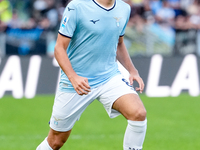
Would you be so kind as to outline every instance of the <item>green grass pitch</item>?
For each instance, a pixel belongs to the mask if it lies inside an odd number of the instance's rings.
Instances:
[[[148,126],[146,138],[144,144],[144,150],[178,150],[187,149],[200,150],[200,97],[191,97],[187,94],[182,94],[178,97],[154,98],[147,97],[144,95],[140,95],[141,99],[142,99],[147,110]],[[51,114],[54,96],[50,95],[45,96],[39,95],[32,99],[15,99],[10,96],[6,96],[0,99],[0,150],[34,150],[37,146],[46,136],[49,130],[48,122]],[[122,150],[123,137],[127,123],[125,119],[121,116],[114,119],[110,119],[101,104],[97,100],[88,107],[74,127],[71,135],[69,139],[62,149],[67,150]]]

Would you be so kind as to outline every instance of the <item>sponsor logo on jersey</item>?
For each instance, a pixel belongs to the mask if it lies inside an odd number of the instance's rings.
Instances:
[[[99,19],[97,20],[90,20],[90,22],[92,22],[93,24],[97,24],[95,23],[101,20]]]
[[[75,9],[68,7],[68,11],[75,10]]]

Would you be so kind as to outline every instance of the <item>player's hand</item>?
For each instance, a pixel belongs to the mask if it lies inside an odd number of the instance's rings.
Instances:
[[[144,85],[145,87],[143,80],[138,73],[133,73],[131,74],[130,74],[129,78],[131,86],[132,84],[133,86],[133,82],[136,81],[138,82],[139,86],[140,87],[136,87],[136,91],[140,91],[138,92],[142,93],[144,89]]]
[[[75,76],[72,78],[70,80],[76,92],[80,95],[86,95],[91,91],[90,88],[88,81],[88,80],[87,78],[76,75],[77,76]]]

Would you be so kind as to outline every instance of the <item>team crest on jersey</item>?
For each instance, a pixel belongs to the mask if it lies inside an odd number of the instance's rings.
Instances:
[[[122,17],[113,17],[116,21],[117,27],[121,26],[120,25],[120,19],[121,21]]]
[[[69,19],[69,18],[65,16],[62,23],[62,27],[65,27]]]

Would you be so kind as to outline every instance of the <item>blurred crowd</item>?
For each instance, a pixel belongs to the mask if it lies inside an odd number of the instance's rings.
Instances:
[[[131,6],[132,10],[130,20],[128,26],[135,26],[137,30],[141,30],[145,24],[149,24],[156,23],[162,26],[166,26],[171,27],[175,29],[187,29],[191,28],[200,29],[200,0],[123,0]],[[47,30],[55,30],[58,26],[64,9],[68,2],[68,0],[0,0],[0,31],[4,31],[8,27],[14,28],[29,29],[37,27]]]
[[[136,26],[137,29],[140,30],[143,28],[143,25],[155,23],[161,26],[170,27],[174,29],[178,29],[185,30],[193,28],[191,29],[200,29],[200,0],[124,0],[131,6],[132,10],[131,17],[130,19],[129,26]]]
[[[6,30],[6,28],[10,28],[29,29],[38,28],[46,30],[53,30],[57,29],[58,26],[63,13],[64,9],[68,2],[68,0],[0,0],[0,30],[1,32]]]
[[[123,0],[131,6],[131,13],[125,36],[126,45],[131,53],[135,53],[137,49],[140,52],[145,51],[150,54],[156,53],[156,47],[160,51],[167,53],[171,53],[171,51],[178,54],[196,53],[197,50],[200,57],[200,0]],[[64,9],[70,0],[0,0],[0,33],[5,32],[9,38],[7,38],[7,44],[16,45],[16,41],[25,34],[30,39],[37,36],[42,44],[41,39],[47,42],[47,52],[53,55],[55,40],[55,36],[58,30]],[[28,47],[33,47],[30,43],[27,38]],[[16,39],[13,39],[14,35]],[[23,38],[23,43],[25,43]],[[9,48],[10,52],[11,48]]]
[[[146,47],[143,49],[146,51],[151,47],[150,54],[156,53],[155,48],[156,50],[155,44],[160,53],[163,49],[164,54],[166,52],[173,55],[185,55],[191,53],[198,54],[200,57],[200,0],[123,0],[131,6],[131,14],[127,29],[126,36],[128,37],[127,44],[130,50],[132,45],[134,54],[136,49],[139,49],[141,53],[141,45],[139,48],[135,46],[137,46],[139,42],[145,43]],[[157,38],[155,42],[155,38],[154,40],[155,35]],[[133,45],[133,43],[134,42],[137,44]],[[152,42],[154,45],[152,48]],[[165,49],[165,47],[169,47]]]

